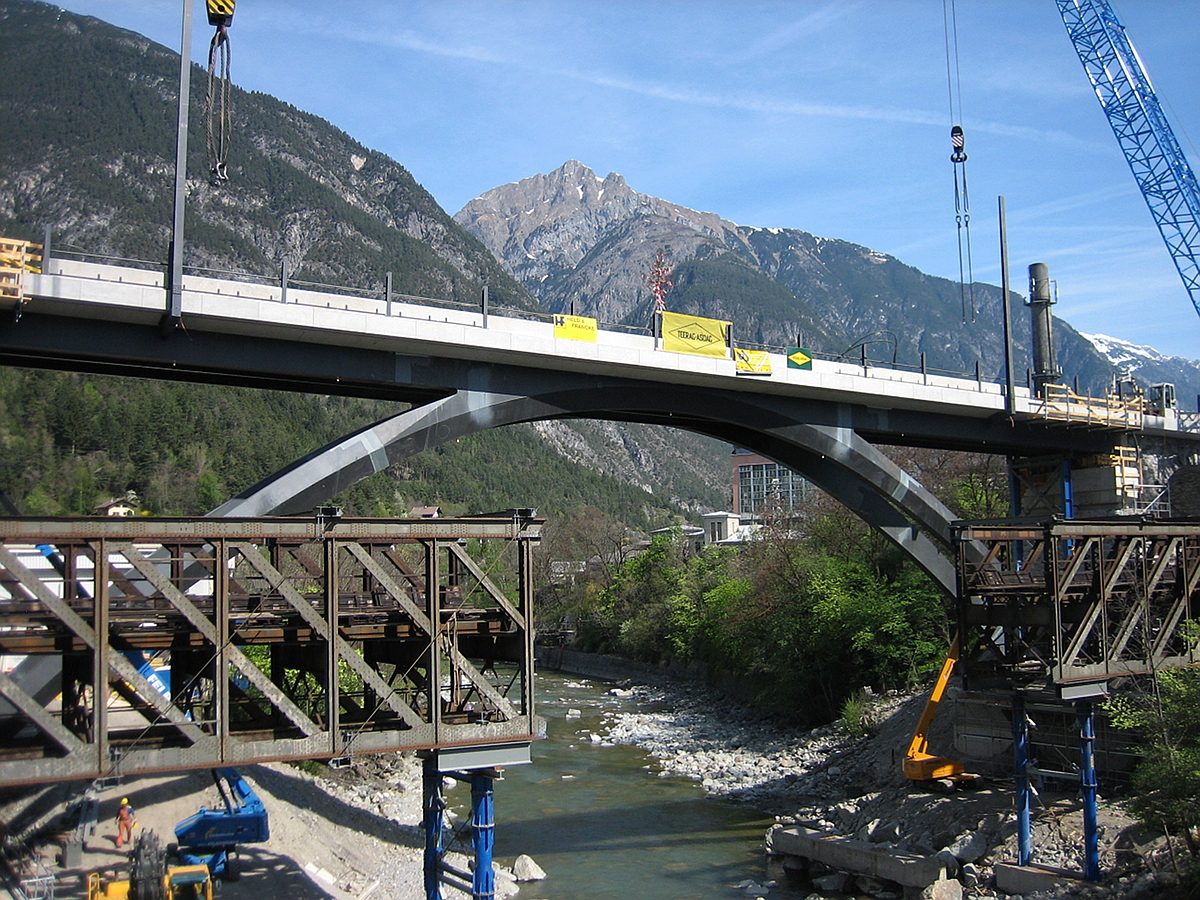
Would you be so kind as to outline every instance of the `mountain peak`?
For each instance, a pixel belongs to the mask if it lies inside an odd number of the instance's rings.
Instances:
[[[631,190],[622,174],[611,172],[602,180],[584,163],[571,159],[547,174],[536,175],[491,189],[465,205],[453,218],[477,237],[503,261],[511,272],[539,297],[539,287],[574,269],[603,237],[636,221],[657,220],[659,233],[665,228],[685,234],[679,241],[667,241],[664,233],[653,239],[659,243],[675,243],[681,248],[712,237],[734,234],[738,227],[711,213],[700,212]]]

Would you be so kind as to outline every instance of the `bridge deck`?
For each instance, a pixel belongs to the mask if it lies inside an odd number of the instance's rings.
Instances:
[[[811,370],[788,368],[784,353],[770,354],[770,376],[738,377],[734,361],[670,352],[657,348],[651,335],[602,330],[596,342],[554,337],[553,322],[489,315],[485,324],[482,312],[393,301],[389,316],[386,301],[373,297],[288,288],[285,296],[280,286],[185,275],[182,312],[188,332],[206,331],[266,338],[305,338],[342,347],[388,351],[408,355],[513,363],[536,368],[710,384],[737,390],[818,395],[876,406],[909,407],[931,404],[983,417],[1005,410],[1003,386],[987,381],[862,364],[815,359]],[[28,276],[26,312],[150,325],[158,323],[164,307],[163,274],[147,270],[53,259],[49,274]],[[1017,386],[1015,395],[1020,413],[1034,413],[1036,406],[1025,387]]]

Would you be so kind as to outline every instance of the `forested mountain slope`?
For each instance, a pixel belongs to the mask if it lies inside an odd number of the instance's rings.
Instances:
[[[235,90],[230,178],[217,188],[207,182],[203,104],[207,75],[192,67],[185,264],[275,278],[284,259],[295,279],[378,291],[390,270],[395,292],[475,304],[486,279],[494,308],[538,309],[539,305],[474,237],[462,230],[402,166],[320,119],[266,95]],[[47,225],[56,251],[165,263],[168,255],[179,55],[139,35],[41,3],[0,0],[0,174],[0,235],[40,241]],[[332,439],[398,410],[393,405],[187,386],[9,371],[0,430],[7,453],[0,485],[32,512],[85,513],[96,502],[133,488],[157,512],[198,513]],[[642,431],[655,448],[653,459],[629,430],[616,439],[608,425],[582,423],[546,442],[530,427],[510,429],[429,452],[353,491],[349,502],[362,513],[402,514],[412,504],[441,503],[459,512],[480,512],[515,504],[563,512],[586,501],[639,528],[729,503],[728,449],[690,435],[663,441],[661,428]],[[525,474],[518,480],[501,475],[506,464]]]

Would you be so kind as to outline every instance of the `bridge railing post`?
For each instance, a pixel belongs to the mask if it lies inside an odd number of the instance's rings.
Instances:
[[[385,272],[385,304],[386,314],[389,318],[392,314],[392,271]]]
[[[488,326],[489,302],[489,286],[485,278],[482,289],[481,301],[482,323],[482,327],[486,329]]]
[[[287,303],[287,296],[289,276],[288,267],[288,260],[286,256],[281,261],[280,277],[281,291],[281,303]]]

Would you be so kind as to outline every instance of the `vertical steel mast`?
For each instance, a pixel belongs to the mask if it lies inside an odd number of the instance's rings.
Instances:
[[[1200,309],[1200,187],[1163,112],[1145,69],[1108,0],[1055,0],[1076,51],[1198,313]]]

